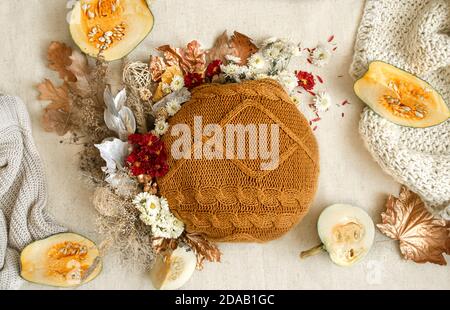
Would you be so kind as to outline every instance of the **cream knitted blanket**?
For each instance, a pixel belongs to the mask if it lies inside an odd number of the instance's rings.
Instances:
[[[37,151],[33,141],[29,117],[25,105],[17,98],[0,95],[0,289],[9,289],[16,288],[20,285],[19,268],[19,255],[21,250],[31,242],[65,230],[65,229],[55,224],[50,217],[44,210],[47,199],[47,193],[45,177]]]
[[[450,0],[404,0],[400,1],[384,0],[367,0],[356,40],[354,59],[349,73],[356,79],[363,75],[371,61],[380,60],[390,63],[414,74],[427,81],[440,92],[446,102],[450,104]],[[365,107],[360,123],[360,133],[369,151],[382,168],[399,182],[406,185],[423,198],[432,212],[450,220],[450,121],[431,128],[417,129],[398,126],[382,118],[369,109]]]

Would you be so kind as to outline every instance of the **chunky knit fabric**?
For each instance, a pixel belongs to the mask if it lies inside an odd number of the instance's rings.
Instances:
[[[358,78],[364,74],[370,62],[376,60],[385,61],[412,73],[429,82],[443,97],[446,102],[450,104],[450,0],[367,0],[356,41],[354,58],[350,71],[353,78]],[[364,109],[360,124],[360,133],[372,155],[385,171],[390,174],[399,182],[406,185],[421,196],[434,213],[450,219],[450,121],[431,128],[421,129],[402,127],[389,122],[376,114],[368,108]]]
[[[7,289],[16,288],[20,284],[19,269],[19,255],[21,250],[34,240],[41,239],[53,234],[64,231],[62,227],[55,225],[49,215],[44,212],[47,191],[44,174],[38,154],[32,138],[29,117],[24,104],[17,98],[0,95],[0,289]]]
[[[273,170],[262,170],[260,164],[265,160],[246,157],[242,159],[194,159],[194,149],[190,159],[169,159],[170,172],[158,182],[161,194],[168,199],[172,212],[185,222],[187,231],[205,234],[210,239],[218,241],[268,241],[279,237],[285,233],[305,215],[316,191],[319,170],[318,147],[314,136],[307,121],[298,111],[280,85],[273,80],[264,80],[224,85],[211,84],[196,88],[193,92],[192,98],[170,121],[171,128],[177,124],[186,124],[193,130],[195,116],[203,116],[203,126],[210,124],[219,124],[224,131],[228,124],[267,124],[270,129],[271,124],[279,124],[279,166]],[[168,133],[163,137],[169,151],[177,137]],[[246,143],[246,154],[249,154],[250,143]],[[210,138],[203,136],[204,143]]]

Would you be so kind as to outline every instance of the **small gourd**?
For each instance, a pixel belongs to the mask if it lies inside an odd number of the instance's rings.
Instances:
[[[355,263],[364,257],[370,249],[373,243],[375,231],[373,222],[369,215],[364,210],[360,208],[345,204],[335,204],[326,208],[320,215],[317,226],[319,236],[322,243],[319,245],[301,253],[301,258],[305,258],[316,254],[324,250],[328,252],[332,261],[336,264],[342,266],[349,266]]]

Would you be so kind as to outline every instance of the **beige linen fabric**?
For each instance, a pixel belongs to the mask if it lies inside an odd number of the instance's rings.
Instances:
[[[363,105],[352,93],[353,80],[347,73],[352,60],[355,37],[360,21],[364,4],[364,0],[155,0],[153,8],[156,24],[150,35],[129,57],[144,61],[156,46],[169,43],[178,46],[195,38],[208,47],[221,32],[237,30],[256,39],[262,39],[272,36],[289,37],[309,48],[333,34],[338,47],[326,68],[315,68],[299,61],[293,62],[291,68],[317,72],[326,82],[318,87],[328,90],[334,102],[340,103],[346,98],[352,103],[342,108],[332,108],[324,117],[315,133],[319,145],[321,171],[316,199],[302,222],[281,239],[265,244],[220,244],[223,254],[222,264],[206,264],[203,271],[195,273],[184,288],[189,289],[440,289],[450,289],[450,279],[446,267],[427,264],[416,264],[402,260],[398,250],[398,244],[377,233],[375,245],[364,260],[350,268],[344,268],[333,265],[326,253],[301,261],[298,256],[300,251],[318,244],[316,225],[319,214],[328,205],[338,202],[350,203],[365,208],[377,223],[387,194],[398,194],[399,185],[376,164],[363,144],[358,132],[358,124]],[[76,158],[79,146],[60,142],[61,138],[43,131],[40,122],[44,103],[38,101],[35,86],[44,78],[56,77],[46,66],[45,51],[52,39],[72,44],[65,20],[67,10],[65,0],[16,0],[3,2],[0,8],[0,37],[2,41],[0,52],[0,89],[9,94],[21,95],[30,113],[35,141],[43,160],[48,181],[49,199],[48,210],[62,223],[73,230],[97,241],[94,222],[95,210],[91,203],[92,189],[86,187],[80,175]],[[105,258],[103,271],[98,278],[82,287],[86,289],[153,289],[148,274],[131,270],[128,266],[118,266],[112,253]],[[26,283],[22,288],[31,289],[48,288]],[[119,62],[111,71],[121,70]]]

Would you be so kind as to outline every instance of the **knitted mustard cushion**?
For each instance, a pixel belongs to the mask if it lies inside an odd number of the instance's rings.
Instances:
[[[232,84],[209,84],[193,89],[192,97],[170,121],[171,131],[163,137],[169,155],[170,172],[158,181],[161,194],[167,198],[172,212],[185,223],[187,232],[202,233],[211,240],[220,241],[267,241],[280,237],[301,220],[306,213],[316,191],[319,171],[318,147],[314,136],[307,121],[299,112],[281,86],[273,80],[263,80]],[[264,170],[262,163],[268,162],[267,157],[248,155],[257,144],[251,138],[249,134],[245,136],[243,147],[247,150],[246,156],[237,156],[238,143],[236,138],[234,157],[228,157],[223,149],[225,155],[206,158],[202,150],[208,140],[222,136],[221,145],[225,150],[229,145],[225,138],[227,128],[230,124],[247,126],[253,124],[259,129],[258,138],[267,124],[268,150],[275,140],[270,140],[272,125],[278,127],[279,137],[278,141],[279,153],[278,166],[272,170]],[[177,124],[184,124],[193,133],[188,137],[193,149],[183,154],[183,158],[174,159],[172,146],[179,146],[181,134],[173,135]],[[200,116],[205,133],[208,124],[217,124],[218,129],[223,129],[223,135],[204,135],[196,139],[194,132],[199,130],[198,121]]]

